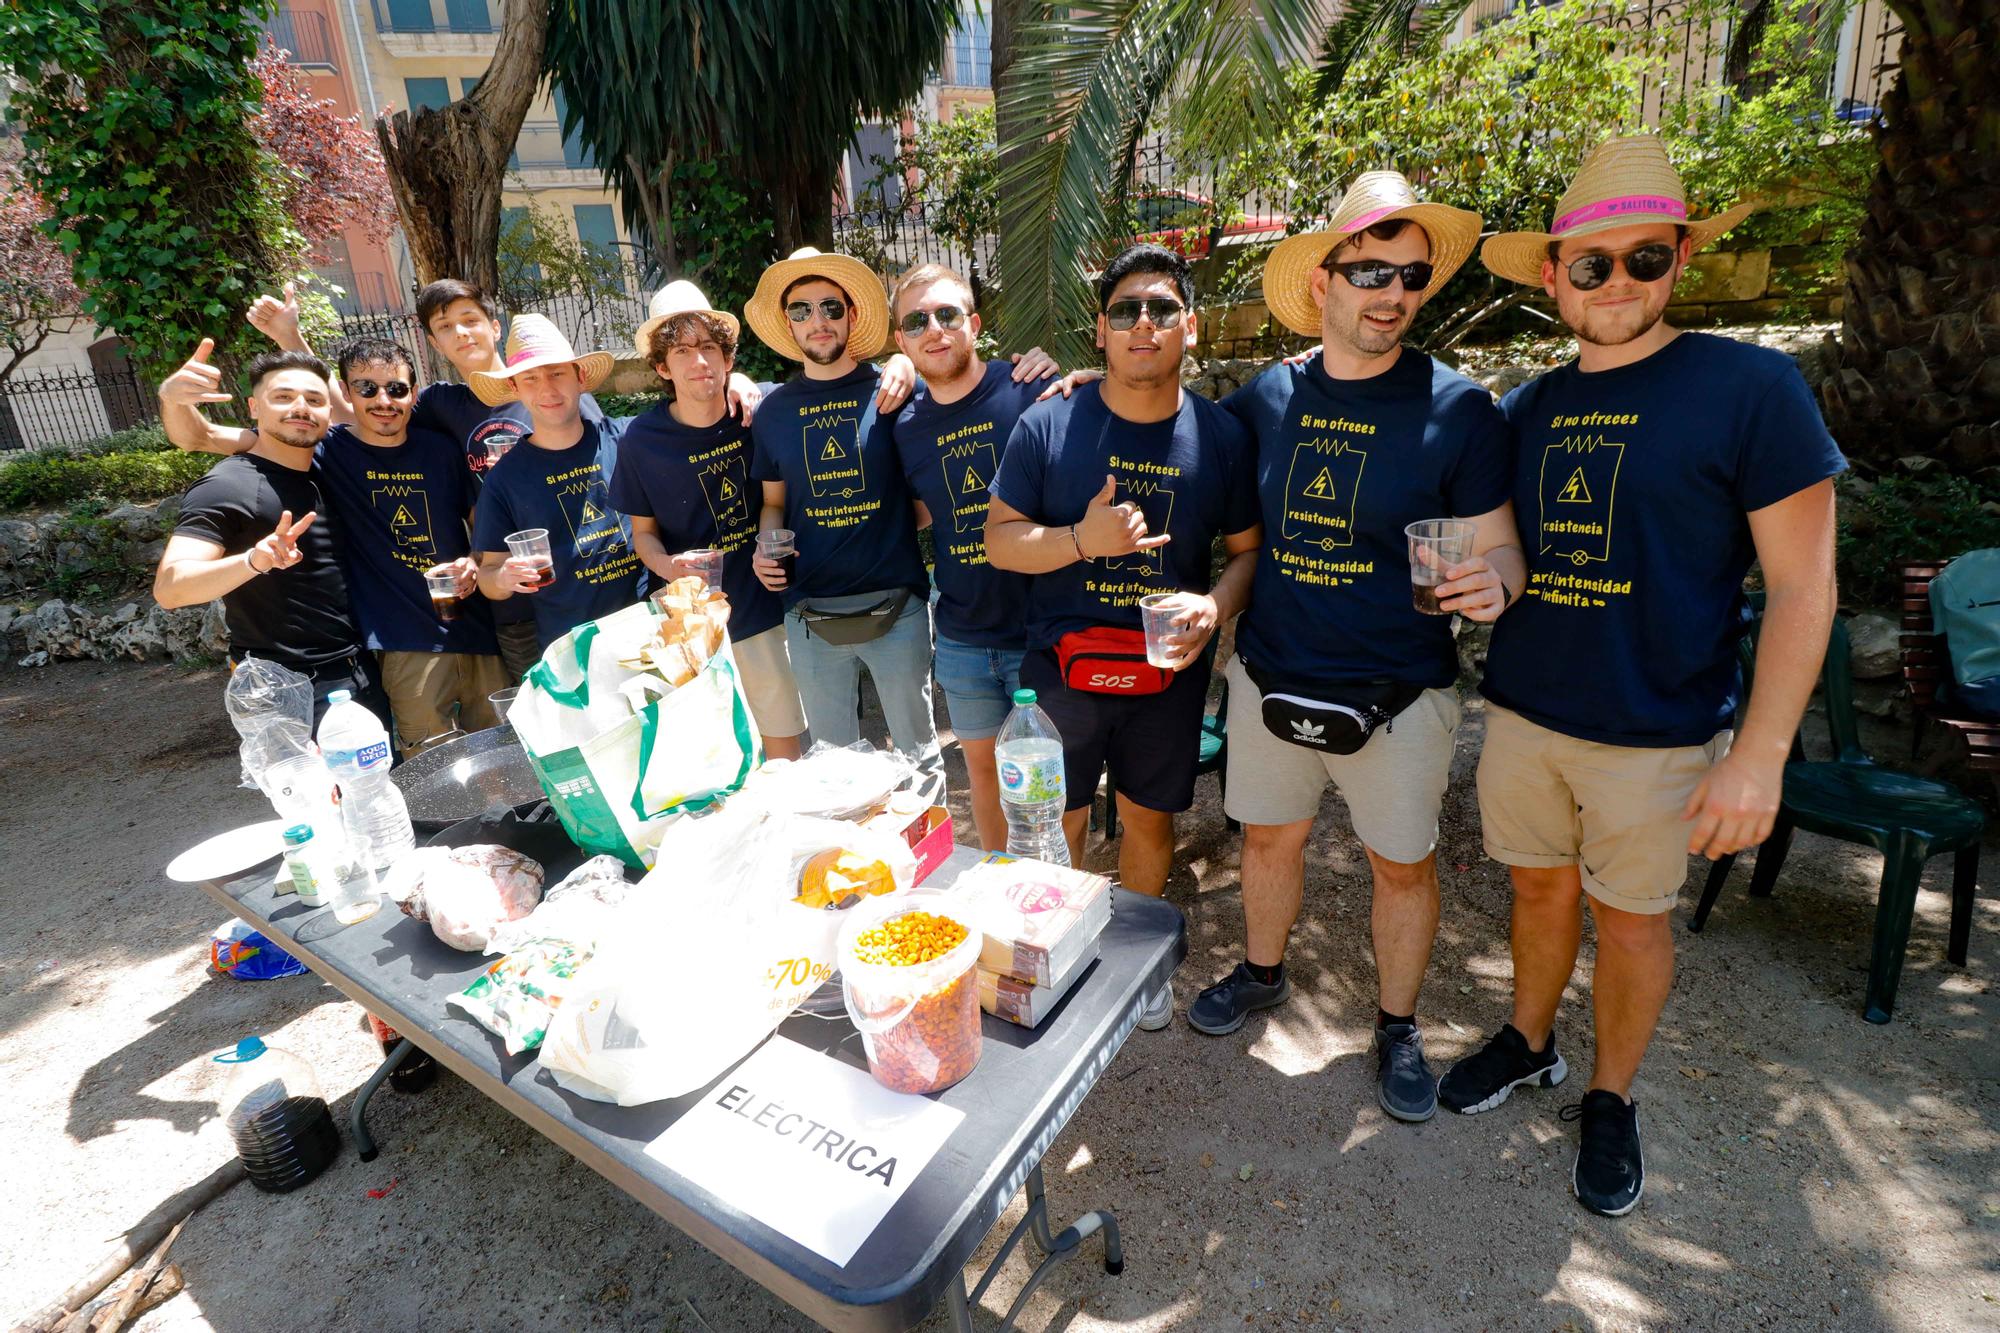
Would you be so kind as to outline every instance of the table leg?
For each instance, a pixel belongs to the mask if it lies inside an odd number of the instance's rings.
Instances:
[[[415,1049],[411,1041],[404,1036],[390,1052],[380,1065],[356,1093],[351,1113],[351,1128],[361,1162],[370,1162],[376,1159],[378,1150],[368,1130],[365,1117],[369,1102],[381,1085]]]
[[[947,1298],[955,1333],[974,1333],[974,1327],[962,1273],[955,1277],[948,1290]]]
[[[1059,1263],[1076,1253],[1086,1238],[1101,1231],[1104,1238],[1104,1271],[1115,1277],[1123,1272],[1124,1262],[1121,1235],[1114,1215],[1109,1209],[1089,1212],[1052,1237],[1047,1223],[1047,1203],[1041,1166],[1038,1161],[1027,1179],[1027,1213],[1011,1232],[966,1300],[962,1275],[953,1283],[949,1295],[958,1329],[971,1330],[969,1306],[977,1304],[1024,1235],[1031,1235],[1044,1256],[1031,1274],[998,1326],[1002,1333],[1010,1329],[1037,1288]]]

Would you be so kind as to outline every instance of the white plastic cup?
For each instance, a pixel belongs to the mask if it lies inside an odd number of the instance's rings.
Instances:
[[[1439,606],[1435,588],[1445,580],[1444,570],[1470,559],[1477,528],[1471,521],[1459,519],[1431,519],[1406,525],[1414,607],[1425,614],[1442,615],[1451,614]]]
[[[702,548],[682,553],[678,561],[692,572],[700,574],[708,588],[712,590],[719,587],[723,574],[724,552],[715,548]]]
[[[1138,604],[1141,615],[1147,661],[1153,666],[1170,670],[1174,664],[1173,646],[1167,640],[1177,632],[1175,618],[1184,609],[1176,604],[1177,594],[1161,594],[1143,596]]]
[[[544,587],[553,581],[553,557],[548,530],[539,528],[520,531],[510,534],[505,539],[511,557],[525,560],[539,567],[542,572],[538,587]]]

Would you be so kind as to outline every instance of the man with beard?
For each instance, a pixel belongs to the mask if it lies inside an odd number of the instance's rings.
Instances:
[[[1173,815],[1191,805],[1215,628],[1244,606],[1260,543],[1256,492],[1246,433],[1232,415],[1180,385],[1181,361],[1196,342],[1192,281],[1185,258],[1158,246],[1139,244],[1114,257],[1098,281],[1097,343],[1106,351],[1106,377],[1023,412],[994,477],[985,528],[991,565],[1029,575],[1023,686],[1033,689],[1062,737],[1067,807],[1063,823],[1072,862],[1079,865],[1089,808],[1107,764],[1115,775],[1124,833],[1119,854],[1120,883],[1137,893],[1162,894],[1173,861]],[[1165,668],[1147,662],[1139,599],[1162,594],[1174,621]],[[1172,986],[1148,1000],[1139,1022],[1150,1031],[1172,1021]],[[1211,549],[1221,536],[1228,561],[1211,591]]]
[[[161,556],[153,589],[156,602],[169,609],[223,600],[232,665],[252,655],[298,671],[313,681],[315,729],[332,692],[345,690],[389,725],[392,719],[372,657],[361,647],[322,494],[311,472],[315,450],[328,430],[331,398],[326,365],[304,352],[274,352],[255,357],[244,370],[255,437],[248,451],[224,458],[185,493],[176,527]],[[195,357],[205,361],[213,342],[205,339]],[[181,409],[164,402],[163,417]]]
[[[795,578],[788,579],[779,562],[756,555],[753,566],[765,587],[784,596],[788,650],[814,740],[842,746],[858,740],[859,674],[866,665],[897,748],[915,760],[928,785],[942,790],[943,765],[931,704],[928,581],[918,550],[913,507],[892,438],[893,416],[877,402],[883,374],[865,362],[882,351],[889,337],[888,307],[881,280],[858,260],[805,247],[765,270],[745,311],[753,332],[779,355],[802,363],[802,375],[777,388],[760,405],[753,422],[752,479],[761,484],[760,530],[792,530],[796,540]]]
[[[918,519],[933,531],[936,635],[935,674],[968,771],[973,817],[981,847],[1002,850],[1008,840],[995,762],[995,739],[1011,708],[1025,650],[1025,576],[995,569],[987,559],[984,529],[992,480],[1015,422],[1040,392],[1035,382],[1056,368],[1039,350],[1012,364],[982,361],[975,346],[982,327],[969,283],[945,266],[927,263],[903,275],[891,297],[898,345],[914,364],[923,384],[895,420],[894,435],[902,470],[919,505]]]
[[[1519,437],[1514,499],[1529,541],[1529,582],[1520,603],[1495,629],[1482,691],[1490,702],[1478,784],[1486,852],[1512,868],[1514,999],[1510,1023],[1440,1080],[1439,1100],[1467,1115],[1497,1108],[1516,1086],[1559,1084],[1568,1070],[1554,1043],[1554,1018],[1577,959],[1586,898],[1598,941],[1592,988],[1595,1046],[1589,1090],[1562,1118],[1582,1121],[1572,1191],[1589,1211],[1617,1217],[1637,1206],[1645,1175],[1631,1085],[1673,984],[1672,913],[1692,853],[1713,859],[1762,842],[1773,828],[1788,752],[1820,667],[1834,610],[1832,477],[1845,467],[1794,361],[1782,353],[1669,326],[1661,316],[1688,258],[1740,221],[1749,205],[1691,222],[1682,185],[1657,137],[1611,139],[1589,153],[1559,204],[1550,232],[1501,234],[1485,242],[1481,260],[1498,276],[1547,291],[1579,341],[1579,358],[1514,391],[1500,406]],[[1751,619],[1742,581],[1753,560],[1761,564],[1766,606],[1748,709],[1739,710],[1738,646]]]
[[[1436,1114],[1436,1080],[1426,1062],[1414,1012],[1441,915],[1435,849],[1460,712],[1451,612],[1491,622],[1526,582],[1510,501],[1512,450],[1506,428],[1485,389],[1402,342],[1427,294],[1442,289],[1477,244],[1481,219],[1463,210],[1421,201],[1397,172],[1368,172],[1351,182],[1327,228],[1283,240],[1266,263],[1264,293],[1274,315],[1296,332],[1320,335],[1324,349],[1307,364],[1274,366],[1225,402],[1253,434],[1263,539],[1228,675],[1231,720],[1225,810],[1244,825],[1242,896],[1247,942],[1245,962],[1189,1005],[1189,1025],[1214,1036],[1237,1031],[1249,1013],[1289,998],[1283,954],[1302,902],[1306,844],[1328,782],[1340,792],[1373,874],[1371,925],[1379,995],[1374,1034],[1378,1102],[1392,1117],[1415,1123]],[[1437,616],[1413,606],[1407,525],[1452,515],[1470,521],[1474,534],[1469,557],[1442,571]]]

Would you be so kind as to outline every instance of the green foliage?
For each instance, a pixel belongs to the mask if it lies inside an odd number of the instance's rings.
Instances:
[[[254,296],[303,266],[304,244],[285,211],[286,184],[277,161],[256,142],[250,126],[262,89],[250,67],[269,0],[224,5],[177,0],[12,0],[0,9],[0,64],[13,74],[6,115],[21,131],[24,170],[56,212],[49,228],[70,255],[86,314],[128,338],[135,361],[150,374],[164,374],[206,332],[218,336],[224,361],[247,355],[258,341],[241,316]]]
[[[1936,468],[1921,473],[1888,476],[1871,486],[1847,481],[1840,486],[1836,556],[1838,585],[1844,603],[1877,606],[1894,605],[1901,593],[1896,576],[1897,563],[1903,560],[1952,557],[1971,550],[2000,546],[2000,506],[1984,499],[1974,482]]]
[[[921,209],[929,230],[961,253],[970,253],[978,240],[996,233],[1000,224],[999,163],[993,107],[983,106],[961,111],[946,123],[920,119],[913,137],[903,140],[900,152],[890,159],[874,159],[877,171],[859,194],[856,213],[886,211],[886,183],[893,178],[903,187],[899,212],[912,216]]]
[[[671,175],[671,214],[679,276],[696,283],[716,309],[741,313],[760,276],[773,254],[774,226],[767,199],[744,181],[741,171],[721,160],[679,159]],[[745,327],[737,350],[736,369],[762,382],[785,377],[785,364]]]
[[[600,392],[592,395],[608,418],[618,418],[641,415],[663,400],[662,393],[648,393],[614,394]]]
[[[77,445],[22,452],[0,463],[0,511],[70,504],[72,521],[90,517],[109,501],[152,499],[181,493],[219,460],[217,455],[181,452],[167,442],[162,430],[156,425],[129,430]]]

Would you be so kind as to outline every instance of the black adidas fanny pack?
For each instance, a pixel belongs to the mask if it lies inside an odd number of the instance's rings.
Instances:
[[[1243,667],[1260,694],[1264,724],[1274,737],[1313,751],[1344,755],[1358,752],[1377,728],[1391,721],[1425,692],[1425,686],[1393,682],[1371,682],[1333,685],[1309,685],[1272,676],[1244,658]]]

